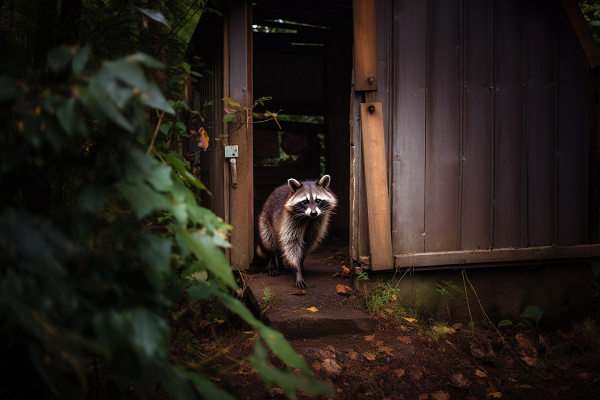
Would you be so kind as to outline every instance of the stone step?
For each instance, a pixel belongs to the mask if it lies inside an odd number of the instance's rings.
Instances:
[[[294,286],[295,277],[290,269],[283,269],[278,277],[268,276],[267,269],[251,268],[248,272],[246,283],[249,297],[256,309],[261,311],[261,321],[282,333],[288,339],[314,338],[342,334],[365,334],[374,330],[374,321],[370,315],[357,309],[353,295],[343,296],[336,293],[336,286],[340,284],[352,286],[349,278],[342,277],[341,273],[333,276],[342,270],[342,265],[349,267],[346,248],[331,243],[325,243],[316,253],[305,259],[305,268],[308,274],[305,280],[307,287],[304,295],[292,294],[299,290]]]

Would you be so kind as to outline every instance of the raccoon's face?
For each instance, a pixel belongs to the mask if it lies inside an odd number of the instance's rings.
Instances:
[[[337,205],[337,199],[327,189],[330,182],[330,176],[326,175],[316,182],[300,182],[294,179],[288,179],[288,185],[292,191],[292,195],[286,203],[287,208],[294,212],[298,216],[306,216],[312,218],[318,218],[322,213],[330,211]]]

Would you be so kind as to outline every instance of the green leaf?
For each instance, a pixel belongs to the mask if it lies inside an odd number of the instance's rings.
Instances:
[[[78,205],[81,212],[88,213],[96,213],[103,204],[106,199],[111,193],[113,189],[106,186],[102,186],[98,184],[92,185],[91,184],[84,187],[81,192],[79,196],[79,200]]]
[[[291,399],[296,399],[296,389],[315,395],[324,395],[330,398],[334,397],[333,387],[330,383],[322,382],[316,379],[306,375],[297,375],[290,371],[278,369],[273,367],[268,364],[268,353],[266,349],[262,344],[259,338],[255,339],[254,354],[248,358],[253,367],[265,382],[268,388],[273,382],[282,388]]]
[[[84,69],[88,62],[91,51],[91,47],[88,45],[78,48],[73,57],[72,64],[72,69],[74,74],[80,74]]]
[[[168,339],[171,331],[169,326],[164,319],[144,309],[131,309],[132,329],[130,336],[134,349],[149,359],[166,357]]]
[[[189,182],[195,186],[203,190],[208,190],[204,184],[196,179],[187,169],[183,163],[175,157],[169,154],[163,153],[159,154],[176,170]]]
[[[146,106],[158,109],[170,114],[175,115],[175,110],[171,106],[162,93],[160,89],[154,80],[150,81],[148,91],[144,93],[140,96],[140,102]]]
[[[265,341],[271,350],[282,360],[291,367],[299,369],[310,376],[314,375],[305,360],[297,353],[295,351],[290,344],[281,333],[267,326],[260,327],[260,335]]]
[[[81,116],[81,111],[76,98],[70,97],[56,108],[56,114],[60,123],[68,136],[72,137],[76,134],[86,134],[86,129],[85,124]]]
[[[219,247],[214,244],[211,237],[205,233],[201,233],[197,232],[193,233],[187,232],[186,228],[182,226],[176,227],[172,226],[173,229],[178,231],[200,261],[204,261],[205,265],[212,273],[234,289],[237,289],[237,285],[227,259]]]
[[[190,378],[194,383],[203,398],[207,399],[232,400],[236,400],[236,398],[230,394],[218,388],[209,380],[205,377],[199,374],[194,373],[190,373]]]
[[[203,75],[196,71],[191,71],[190,74],[197,76],[202,77]]]
[[[169,136],[168,135],[170,128],[168,124],[161,124],[160,129],[160,130],[165,136]]]
[[[74,52],[74,48],[66,45],[62,45],[53,49],[48,52],[48,57],[47,59],[48,65],[52,71],[56,72],[65,66],[72,59]]]
[[[165,68],[165,64],[157,60],[151,56],[140,52],[137,52],[134,54],[126,57],[126,59],[138,62],[142,64],[148,68],[152,68],[159,69]]]
[[[139,220],[145,217],[155,210],[167,209],[171,209],[172,207],[167,195],[157,192],[151,188],[146,184],[128,184],[124,182],[118,182],[115,186],[127,200],[131,206],[134,213]]]
[[[166,19],[160,10],[157,10],[145,9],[135,6],[134,6],[138,11],[150,18],[170,28],[170,27]]]
[[[506,326],[512,325],[512,321],[510,320],[502,320],[498,323],[498,327],[500,328]]]
[[[189,63],[183,62],[180,64],[179,65],[188,73],[190,73],[191,69],[191,67]]]
[[[543,310],[538,307],[534,305],[530,305],[532,306],[528,306],[520,316],[523,318],[526,318],[535,320],[535,324],[537,327],[538,322],[542,316],[543,314]]]
[[[149,282],[158,290],[163,290],[166,282],[166,278],[170,272],[171,240],[163,238],[156,234],[147,233],[135,239],[135,247],[143,265],[144,273]]]
[[[236,118],[234,114],[225,114],[223,118],[223,122],[235,122],[236,120]]]

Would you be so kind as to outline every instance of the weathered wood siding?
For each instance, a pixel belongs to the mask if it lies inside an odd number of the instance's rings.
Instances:
[[[590,67],[566,14],[559,1],[487,0],[459,0],[431,1],[398,0],[377,3],[379,76],[378,101],[382,102],[388,149],[387,157],[391,200],[393,251],[397,254],[560,245],[583,245],[589,243],[588,222],[590,102]],[[354,259],[369,255],[365,218],[362,164],[359,148],[360,140],[357,108],[361,98],[357,93],[353,113],[353,177],[351,182],[353,207],[352,242]]]

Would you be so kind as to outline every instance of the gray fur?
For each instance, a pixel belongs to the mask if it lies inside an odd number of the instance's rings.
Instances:
[[[300,182],[294,179],[289,179],[287,185],[283,185],[275,189],[266,201],[259,216],[258,223],[260,241],[256,250],[256,257],[265,260],[270,260],[273,264],[269,275],[278,275],[277,269],[281,261],[287,266],[293,269],[296,275],[296,287],[303,288],[307,287],[303,278],[305,274],[303,263],[306,256],[318,246],[326,236],[332,213],[338,202],[337,198],[329,188],[330,176],[326,175],[317,181],[306,181]]]

